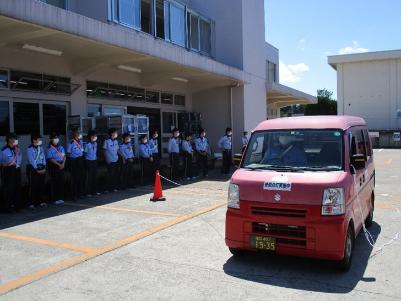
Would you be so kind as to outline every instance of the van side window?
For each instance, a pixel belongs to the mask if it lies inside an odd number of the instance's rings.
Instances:
[[[351,140],[352,153],[353,155],[358,154],[363,154],[366,158],[366,150],[365,143],[362,130],[358,129],[360,130],[354,129],[356,130],[352,130],[352,142]]]
[[[372,156],[372,151],[370,137],[368,132],[365,128],[363,131],[363,137],[365,142],[366,152],[366,153],[368,157]]]

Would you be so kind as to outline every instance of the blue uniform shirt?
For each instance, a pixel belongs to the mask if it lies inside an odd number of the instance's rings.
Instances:
[[[127,142],[129,143],[124,143],[120,145],[120,150],[122,157],[126,160],[134,158],[134,150],[132,146],[131,142]]]
[[[85,159],[89,161],[93,161],[97,160],[97,142],[87,142],[89,143],[85,143],[84,147]]]
[[[184,140],[182,143],[182,148],[185,153],[187,153],[191,154],[193,151],[192,145],[191,145],[190,141]]]
[[[152,151],[150,147],[149,143],[142,143],[139,148],[139,154],[141,158],[147,158],[152,157],[153,152]]]
[[[56,147],[52,145],[50,145],[47,150],[47,156],[46,156],[48,160],[53,159],[58,162],[62,162],[64,160],[65,156],[65,151],[63,147],[64,146],[59,145]]]
[[[46,165],[46,161],[44,149],[43,150],[42,146],[36,146],[32,145],[27,148],[27,156],[29,164],[36,170],[40,166],[44,167]]]
[[[106,159],[111,163],[116,163],[118,160],[118,155],[119,145],[117,140],[115,140],[108,138],[110,139],[105,140],[103,146],[104,151],[105,149]]]
[[[177,138],[170,138],[168,146],[168,153],[179,153],[179,139]]]
[[[154,138],[150,139],[148,143],[149,143],[149,146],[153,154],[158,154],[158,140],[156,139],[152,139]]]
[[[11,148],[7,145],[1,149],[0,158],[0,165],[3,166],[11,166],[20,167],[21,165],[22,159],[22,155],[18,147]]]
[[[218,147],[224,150],[231,150],[232,146],[232,141],[230,136],[229,138],[226,134],[225,136],[221,137],[219,141],[218,142]]]
[[[195,140],[195,149],[199,152],[207,152],[209,147],[207,138],[200,138],[200,137]]]
[[[67,146],[67,153],[69,156],[69,157],[73,159],[78,158],[83,156],[83,150],[84,152],[83,144],[82,140],[77,141],[74,139],[70,141],[70,142]]]

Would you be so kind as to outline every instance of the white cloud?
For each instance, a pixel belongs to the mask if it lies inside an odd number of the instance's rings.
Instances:
[[[342,48],[337,52],[341,55],[346,54],[359,53],[368,52],[369,50],[369,49],[361,47],[357,41],[353,41],[352,44],[352,46],[347,46]]]
[[[299,82],[304,74],[309,71],[309,66],[304,63],[292,64],[287,65],[282,61],[280,59],[279,63],[280,77],[280,82],[286,84],[290,84]]]

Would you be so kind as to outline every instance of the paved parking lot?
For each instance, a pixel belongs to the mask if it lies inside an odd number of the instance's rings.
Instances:
[[[401,157],[401,150],[375,150],[377,173],[375,222],[370,231],[378,241],[373,249],[361,234],[358,238],[355,250],[354,266],[347,274],[335,272],[329,263],[299,258],[268,256],[250,256],[239,260],[232,257],[224,244],[224,229],[226,198],[228,179],[218,177],[177,187],[165,188],[166,202],[150,203],[151,187],[145,187],[84,200],[79,203],[68,203],[62,207],[53,206],[32,211],[26,210],[17,215],[0,215],[0,300],[198,300],[313,299],[378,299],[382,300],[401,299],[400,275],[401,263],[401,238],[394,237],[401,229]]]

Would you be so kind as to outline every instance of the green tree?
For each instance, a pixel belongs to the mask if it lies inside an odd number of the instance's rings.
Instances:
[[[318,102],[317,104],[307,105],[305,107],[305,115],[337,115],[337,102],[336,100],[332,98],[333,94],[334,93],[325,89],[319,89],[321,90],[317,90],[317,96]]]

